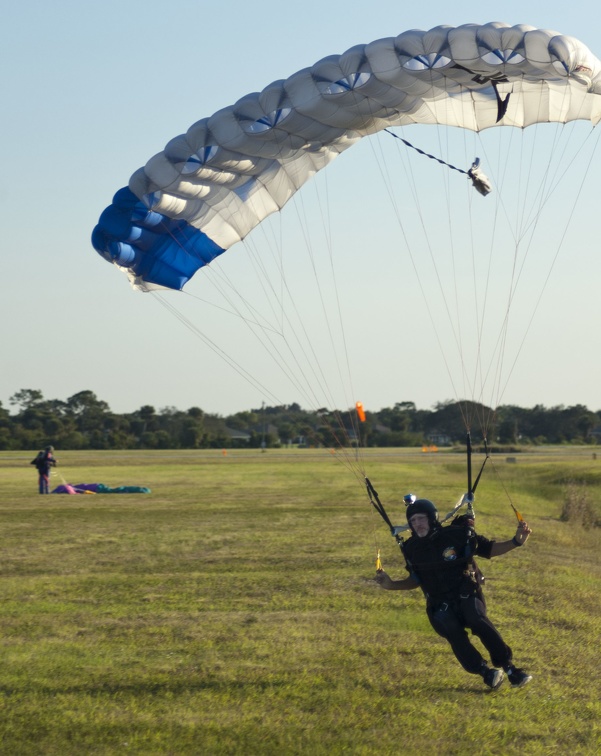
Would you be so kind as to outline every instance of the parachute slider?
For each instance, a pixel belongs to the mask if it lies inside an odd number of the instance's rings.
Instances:
[[[476,157],[471,167],[467,172],[468,177],[470,178],[474,187],[481,195],[486,196],[492,191],[492,184],[488,178],[480,169],[480,158]]]

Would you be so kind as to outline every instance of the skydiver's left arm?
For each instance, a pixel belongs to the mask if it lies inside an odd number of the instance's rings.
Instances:
[[[414,578],[410,576],[406,578],[394,581],[383,570],[376,575],[375,581],[386,590],[412,590],[419,587],[419,583]]]
[[[491,549],[490,556],[493,557],[499,556],[524,545],[532,531],[531,529],[525,521],[520,521],[515,535],[511,540],[498,542],[494,542]]]

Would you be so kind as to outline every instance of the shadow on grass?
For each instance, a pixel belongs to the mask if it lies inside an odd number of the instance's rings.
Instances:
[[[36,686],[30,685],[24,687],[0,685],[0,696],[21,696],[31,694],[41,694],[49,696],[87,694],[92,696],[97,695],[112,695],[123,694],[136,696],[143,695],[159,695],[180,694],[208,691],[216,692],[253,690],[253,692],[289,688],[291,684],[289,680],[273,681],[238,681],[200,680],[202,681],[118,683],[114,682],[78,684],[60,686],[40,685]]]

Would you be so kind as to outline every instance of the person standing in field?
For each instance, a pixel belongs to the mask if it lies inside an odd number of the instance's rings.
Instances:
[[[526,522],[520,521],[513,539],[505,541],[493,541],[475,533],[473,516],[467,515],[457,518],[446,528],[438,522],[438,510],[429,499],[417,499],[407,505],[406,516],[413,535],[401,545],[409,576],[400,580],[392,580],[383,570],[377,574],[376,579],[380,586],[387,590],[410,590],[420,587],[426,597],[427,615],[434,630],[449,642],[458,661],[467,672],[481,676],[488,687],[494,690],[499,688],[506,675],[512,687],[521,687],[533,679],[527,672],[514,666],[512,651],[488,617],[482,588],[483,578],[474,560],[475,555],[488,559],[507,553],[524,545],[532,531]],[[489,666],[480,652],[471,642],[467,633],[468,629],[479,638],[489,654],[493,667]]]
[[[50,468],[57,466],[57,461],[53,454],[54,450],[52,446],[47,446],[44,451],[40,451],[34,460],[30,463],[35,466],[38,472],[39,484],[39,494],[49,494],[49,484]]]

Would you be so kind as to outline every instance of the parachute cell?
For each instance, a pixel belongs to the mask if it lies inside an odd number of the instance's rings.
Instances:
[[[279,210],[307,180],[360,139],[386,128],[416,123],[449,125],[478,131],[496,126],[524,127],[541,122],[565,122],[586,118],[596,125],[601,119],[601,62],[577,39],[523,25],[512,27],[496,22],[484,25],[440,26],[428,31],[414,30],[353,48],[338,56],[330,56],[241,100],[192,126],[187,133],[174,139],[130,178],[129,187],[119,191],[93,231],[92,244],[102,257],[125,270],[136,288],[147,290],[159,287],[181,289],[197,270],[243,238],[267,216]]]

